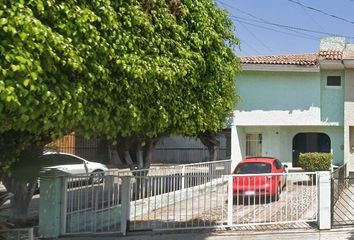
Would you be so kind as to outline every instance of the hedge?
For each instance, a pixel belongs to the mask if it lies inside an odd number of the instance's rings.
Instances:
[[[300,153],[299,160],[299,165],[306,171],[326,171],[330,170],[333,157],[334,156],[330,153],[310,152],[308,153]]]

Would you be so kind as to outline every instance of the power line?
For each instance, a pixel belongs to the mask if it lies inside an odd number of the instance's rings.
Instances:
[[[258,21],[254,20],[250,20],[253,21],[260,23],[272,23],[266,20],[253,15],[238,8],[232,6],[226,3],[219,1],[221,0],[215,0],[217,1],[221,4],[222,4],[230,8],[241,12],[242,13],[252,17],[253,18],[258,19]],[[313,36],[303,33],[297,31],[293,29],[286,29],[286,30],[294,32],[300,34],[305,35],[310,37],[314,37]],[[238,18],[238,17],[231,15],[230,15],[231,17]]]
[[[281,28],[292,29],[301,31],[306,32],[320,34],[325,35],[329,35],[342,36],[344,37],[353,39],[354,37],[352,36],[341,35],[328,32],[320,31],[309,29],[302,28],[298,27],[290,26],[282,24],[275,23],[269,22],[262,22],[265,24],[276,26]]]
[[[255,52],[260,55],[262,54],[250,44],[247,43],[247,41],[243,41],[240,37],[240,51],[241,51],[245,52],[247,55],[251,55],[246,51],[241,49],[241,45],[244,44],[246,45]]]
[[[267,30],[275,32],[284,34],[301,38],[312,40],[318,41],[319,39],[320,38],[316,37],[309,35],[307,36],[300,33],[301,34],[296,34],[288,32],[286,32],[271,28],[256,24],[245,21],[240,20],[236,20],[239,22],[243,22],[242,23],[256,27]],[[233,16],[232,16],[232,18],[238,18]]]
[[[303,11],[316,25],[323,31],[325,31],[323,27],[310,15],[312,14],[309,14],[305,7],[301,6],[301,7]],[[296,1],[299,2],[299,0]]]
[[[349,23],[354,25],[354,21],[349,20],[342,17],[337,16],[333,14],[330,14],[322,10],[309,6],[303,4],[294,0],[288,0],[288,1],[301,6],[309,9],[313,11],[315,11],[328,16],[345,22]]]
[[[323,35],[340,36],[351,39],[354,39],[354,37],[352,36],[350,36],[338,34],[322,31],[315,30],[311,29],[306,29],[304,28],[291,26],[277,23],[271,22],[262,18],[256,16],[252,14],[242,10],[238,8],[225,3],[219,0],[215,0],[221,4],[240,12],[253,18],[258,20],[250,20],[260,23],[270,25],[289,30],[294,30],[303,32],[319,34]],[[240,18],[232,15],[230,15],[231,17],[238,18]]]
[[[249,31],[249,35],[250,33],[253,37],[255,39],[264,47],[269,51],[270,51],[270,53],[274,52],[265,44],[250,30],[241,22],[239,21],[240,24],[245,28],[248,33]]]
[[[240,21],[240,20],[249,25],[255,26],[261,28],[272,31],[289,35],[307,39],[318,40],[319,38],[315,36],[305,33],[296,30],[285,28],[285,30],[292,32],[287,32],[281,31],[277,29],[272,28],[257,24],[254,23],[260,23],[264,24],[264,22],[256,20],[241,17],[237,17],[232,15],[230,17],[236,20],[236,19]]]

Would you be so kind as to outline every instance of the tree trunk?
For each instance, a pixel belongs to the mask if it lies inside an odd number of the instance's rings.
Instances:
[[[151,162],[153,158],[153,151],[157,141],[158,141],[158,137],[153,139],[145,137],[117,137],[117,141],[118,143],[116,148],[118,153],[119,158],[132,170],[141,169],[149,169]]]
[[[138,149],[136,152],[137,166],[138,169],[143,169],[144,167],[144,162],[143,153],[142,149]]]
[[[28,208],[35,190],[40,169],[38,158],[43,154],[44,145],[48,143],[49,137],[33,135],[31,133],[25,132],[8,131],[0,135],[0,152],[6,152],[13,151],[12,163],[9,169],[5,170],[1,173],[1,180],[6,188],[6,190],[15,195],[10,199],[11,213],[11,219],[15,222],[17,226],[24,226],[28,216]],[[6,163],[6,159],[0,158],[2,163]],[[9,144],[11,148],[8,148]]]
[[[30,181],[24,181],[18,178],[4,174],[2,178],[2,181],[7,191],[12,193],[15,195],[10,199],[11,220],[17,224],[15,226],[24,227],[26,222],[28,218],[28,213],[29,205],[31,201],[36,188],[37,179]]]
[[[144,177],[148,174],[150,166],[153,156],[153,150],[156,143],[158,139],[154,139],[138,137],[128,137],[130,138],[122,137],[117,137],[117,151],[119,156],[128,166],[132,170],[138,170],[147,169],[142,171],[133,171],[133,176],[135,176],[135,181],[136,187],[133,187],[134,190],[133,195],[133,199],[137,200],[145,197],[150,187],[148,179]]]
[[[208,131],[203,133],[198,134],[198,137],[201,141],[208,149],[209,157],[209,161],[215,161],[218,159],[218,155],[220,146],[220,141],[217,140],[217,134]]]
[[[157,138],[153,139],[148,139],[146,140],[146,144],[144,150],[144,169],[149,169],[152,161],[153,159],[153,153],[155,149],[155,146],[159,139],[160,138]]]
[[[123,163],[119,156],[116,148],[110,143],[108,145],[109,158],[110,164],[121,167],[123,164]]]
[[[219,146],[215,145],[208,147],[209,157],[209,161],[217,161],[218,159]]]

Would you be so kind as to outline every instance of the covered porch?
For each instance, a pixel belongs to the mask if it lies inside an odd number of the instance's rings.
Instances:
[[[342,165],[344,162],[344,129],[340,126],[232,126],[232,150],[231,152],[234,166],[243,158],[255,156],[269,156],[278,158],[282,163],[294,168],[298,167],[297,161],[298,157],[301,152],[331,152],[333,155],[333,160],[332,164],[337,165]]]

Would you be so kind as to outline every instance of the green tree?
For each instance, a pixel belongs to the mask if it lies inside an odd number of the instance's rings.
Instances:
[[[32,197],[34,178],[25,182],[16,177],[10,167],[12,162],[31,161],[39,156],[45,144],[73,130],[78,131],[87,137],[101,136],[116,144],[120,158],[133,167],[148,167],[152,147],[159,137],[174,134],[189,136],[211,136],[223,127],[226,117],[232,113],[236,99],[234,81],[239,65],[232,49],[239,43],[233,32],[232,24],[225,11],[218,8],[212,0],[117,0],[77,1],[36,0],[24,1],[0,0],[0,120],[2,124],[0,139],[0,151],[4,154],[0,157],[4,183],[8,190],[14,192],[13,207],[22,209],[13,213],[15,219],[25,219],[29,198],[17,201],[16,197],[25,194]],[[15,182],[23,187],[12,187]]]
[[[82,73],[84,69],[83,60],[69,40],[54,31],[48,26],[36,18],[31,8],[33,1],[25,5],[23,1],[0,1],[0,106],[0,120],[1,124],[0,137],[0,160],[2,172],[2,181],[7,190],[15,194],[11,201],[14,219],[22,220],[26,218],[28,204],[34,192],[36,180],[34,176],[26,181],[20,180],[13,175],[9,168],[14,161],[31,161],[41,155],[43,146],[51,140],[56,138],[75,126],[82,112],[82,99],[85,94],[82,87],[83,83]],[[38,5],[36,7],[40,8],[40,1],[36,1]]]

